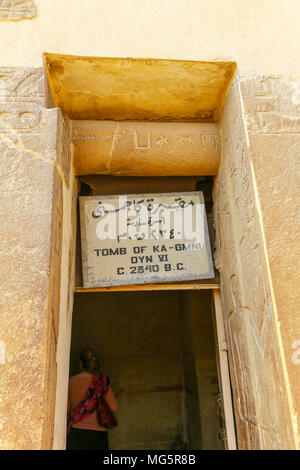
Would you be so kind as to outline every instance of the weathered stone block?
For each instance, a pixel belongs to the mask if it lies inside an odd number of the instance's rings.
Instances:
[[[300,336],[299,306],[300,302],[299,280],[300,264],[300,245],[299,240],[300,218],[300,179],[299,164],[300,142],[300,102],[299,98],[300,86],[299,82],[294,82],[274,77],[260,76],[256,78],[247,77],[241,78],[241,97],[243,104],[246,128],[248,136],[254,175],[256,183],[267,254],[273,292],[276,305],[276,315],[280,325],[278,332],[283,347],[284,357],[288,375],[287,385],[290,389],[292,401],[291,410],[294,415],[295,430],[299,421],[300,406],[299,385],[299,364],[293,355],[297,346]],[[269,309],[267,301],[264,309]],[[255,291],[259,294],[259,285]]]
[[[133,176],[213,175],[217,174],[221,149],[218,125],[211,123],[174,123],[168,122],[160,123],[101,121],[73,121],[72,126],[72,138],[75,153],[74,162],[77,175],[100,174],[123,176],[133,175]]]
[[[48,110],[41,107],[43,103],[43,74],[41,69],[0,68],[2,83],[0,102],[0,141],[1,161],[0,168],[1,188],[0,199],[3,209],[0,215],[1,230],[0,281],[2,292],[0,323],[0,336],[6,347],[5,363],[1,364],[0,385],[1,392],[0,409],[2,420],[0,435],[0,448],[5,449],[39,449],[52,447],[56,380],[56,354],[60,301],[61,239],[63,210],[62,203],[62,170],[60,164],[64,159],[58,154],[64,150],[59,147],[57,132],[61,116],[57,109]]]
[[[221,289],[229,349],[239,447],[244,448],[292,448],[296,445],[292,414],[289,405],[289,385],[286,381],[284,361],[281,354],[280,337],[277,327],[276,308],[272,294],[272,281],[268,269],[268,256],[264,242],[264,228],[260,216],[260,200],[257,196],[256,178],[253,172],[253,155],[248,145],[244,116],[242,110],[239,84],[238,79],[234,84],[228,97],[221,123],[223,139],[223,148],[221,166],[214,193],[217,255],[216,260],[221,273]],[[251,115],[246,120],[253,130],[257,124],[256,117]],[[252,107],[252,96],[248,100]],[[272,191],[267,195],[271,199]]]
[[[36,6],[33,0],[24,0],[20,2],[19,0],[0,0],[0,20],[14,20],[31,19],[35,16],[37,11]]]

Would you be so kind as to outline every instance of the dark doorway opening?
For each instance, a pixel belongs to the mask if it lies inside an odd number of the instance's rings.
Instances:
[[[71,377],[79,372],[79,354],[84,347],[92,347],[100,360],[102,371],[110,377],[111,383],[120,407],[116,413],[119,425],[109,432],[109,446],[111,450],[137,449],[151,449],[160,450],[184,447],[188,449],[224,449],[224,443],[219,438],[221,424],[218,415],[218,404],[219,388],[212,311],[212,290],[184,291],[168,291],[126,292],[90,292],[76,293],[74,301],[70,370]]]

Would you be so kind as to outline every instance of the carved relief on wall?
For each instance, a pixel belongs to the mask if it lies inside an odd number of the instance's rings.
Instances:
[[[221,275],[222,297],[229,349],[235,406],[236,421],[239,432],[239,448],[278,448],[287,446],[292,442],[291,423],[284,388],[284,382],[274,320],[273,305],[264,260],[265,255],[261,237],[251,165],[251,156],[244,128],[244,119],[241,109],[238,81],[232,87],[225,106],[222,124],[224,142],[222,163],[214,193],[216,233],[217,260]],[[275,395],[273,388],[275,383],[279,386]]]
[[[299,304],[300,298],[299,284],[300,246],[298,233],[300,228],[299,209],[299,193],[300,181],[299,162],[300,140],[300,81],[294,81],[274,76],[260,76],[256,77],[243,77],[240,83],[241,95],[251,154],[252,165],[260,207],[269,266],[277,312],[276,313],[280,326],[280,332],[290,388],[292,397],[293,415],[295,435],[299,426],[300,414],[299,379],[299,365],[293,361],[292,356],[293,347],[300,338]],[[268,314],[262,322],[262,332],[267,333]],[[270,310],[266,303],[265,311]]]
[[[3,301],[0,317],[1,341],[5,343],[5,350],[0,341],[0,363],[2,367],[0,377],[0,411],[2,424],[6,431],[0,435],[0,448],[10,449],[15,448],[29,449],[52,448],[54,409],[56,396],[57,352],[61,298],[61,271],[65,181],[69,183],[70,159],[68,126],[57,108],[46,109],[45,102],[44,72],[42,68],[26,67],[0,67],[0,145],[1,205],[6,208],[0,214],[1,231],[0,236],[0,281]],[[19,361],[20,351],[27,357],[27,361]],[[69,307],[71,310],[72,288],[69,293]],[[67,253],[69,248],[67,239],[64,247]],[[28,396],[41,398],[37,400],[28,400]],[[13,379],[14,385],[13,390],[9,385]],[[11,408],[14,412],[8,413]]]
[[[66,182],[70,166],[70,140],[67,126],[58,109],[46,109],[45,104],[45,89],[44,72],[43,68],[25,67],[0,67],[0,145],[18,150],[52,163],[54,158],[57,165],[62,167]],[[43,156],[39,151],[43,147]]]
[[[268,134],[276,134],[280,133],[299,134],[300,130],[300,83],[296,82],[286,81],[277,77],[258,76],[257,78],[253,79],[246,77],[242,79],[240,84],[243,97],[244,109],[248,131],[253,134],[261,133]]]
[[[44,74],[42,68],[24,67],[0,67],[0,129],[1,133],[9,133],[13,131],[15,133],[29,133],[35,130],[40,124],[42,117],[42,107],[44,104]]]
[[[77,174],[91,174],[91,173],[141,176],[149,175],[165,176],[190,174],[201,175],[199,174],[211,175],[217,173],[221,148],[217,124],[211,123],[133,122],[103,121],[91,121],[79,120],[72,123],[72,138],[74,146],[74,162]]]
[[[9,98],[13,97],[24,98],[28,98],[43,105],[45,100],[44,81],[44,72],[42,68],[28,67],[0,67],[0,97],[2,101],[5,97]]]
[[[0,20],[11,20],[13,21],[25,19],[31,19],[36,16],[37,11],[36,6],[33,0],[0,0]]]

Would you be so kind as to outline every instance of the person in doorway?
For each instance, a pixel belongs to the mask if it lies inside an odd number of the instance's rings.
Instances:
[[[110,385],[109,377],[99,371],[99,363],[93,349],[86,348],[80,354],[80,373],[70,378],[69,382],[68,405],[67,440],[67,444],[66,448],[69,450],[108,450],[108,434],[107,430],[98,424],[97,413],[97,397],[104,396],[107,403],[112,412],[116,411],[118,407],[116,399]]]

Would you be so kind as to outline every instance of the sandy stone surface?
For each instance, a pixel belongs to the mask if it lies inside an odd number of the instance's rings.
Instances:
[[[229,349],[239,448],[266,449],[296,448],[296,428],[294,418],[294,409],[291,405],[292,376],[286,376],[286,357],[282,353],[281,341],[288,324],[282,321],[280,331],[278,327],[278,300],[279,290],[268,264],[271,259],[270,240],[265,238],[268,226],[264,223],[267,216],[267,209],[261,205],[264,199],[258,195],[260,174],[254,160],[265,158],[262,153],[254,154],[255,148],[248,144],[245,121],[252,122],[256,120],[257,116],[249,114],[245,116],[242,109],[242,97],[246,96],[251,103],[253,98],[245,93],[241,95],[238,79],[233,86],[227,100],[221,122],[223,145],[221,165],[214,192],[217,252],[216,263],[221,275],[221,289]],[[273,159],[265,167],[265,178],[261,179],[261,188],[269,202],[269,210],[274,202],[273,214],[281,210],[281,202],[270,186],[272,179],[268,173],[275,172],[279,179],[281,163],[275,161],[273,148]],[[281,237],[282,243],[278,253],[280,259],[282,253],[289,249],[290,240]],[[288,267],[291,260],[287,258],[281,269],[283,277],[294,266]],[[282,225],[274,224],[269,229],[273,237],[280,233]],[[287,291],[288,287],[285,283],[286,304],[291,319],[292,317]],[[287,203],[286,194],[281,194]],[[285,184],[281,179],[281,189]],[[272,143],[276,143],[276,136]]]
[[[5,346],[5,357],[2,358],[0,380],[1,398],[0,402],[1,418],[0,445],[1,449],[31,449],[52,448],[56,377],[56,349],[58,329],[62,210],[62,193],[61,188],[63,171],[57,157],[59,153],[59,123],[61,116],[58,109],[43,109],[43,71],[38,68],[0,68],[2,88],[0,102],[1,196],[1,260],[0,279],[2,294],[0,322],[1,340]]]
[[[77,175],[102,174],[120,176],[124,175],[141,176],[213,175],[217,174],[221,149],[221,143],[217,124],[211,123],[172,123],[168,122],[160,123],[132,122],[100,121],[72,121],[72,140],[75,152],[74,161]]]
[[[45,52],[44,56],[47,74],[52,92],[55,105],[60,107],[72,120],[97,120],[183,122],[213,122],[218,120],[228,89],[236,68],[236,63],[229,61],[216,61],[212,62],[202,61],[164,60],[148,58],[89,57],[49,53]]]
[[[229,350],[236,420],[240,448],[264,449],[295,448],[299,407],[298,383],[300,347],[300,333],[297,307],[299,303],[299,243],[297,239],[298,227],[299,173],[297,169],[299,148],[299,91],[296,84],[276,78],[256,76],[236,80],[227,99],[220,125],[222,140],[221,164],[214,190],[216,239],[217,246],[216,263],[221,275],[221,289]],[[68,122],[56,108],[45,109],[44,70],[30,67],[0,67],[0,173],[1,187],[0,282],[2,290],[0,313],[0,449],[32,449],[53,448],[57,366],[60,374],[57,426],[63,428],[66,391],[67,351],[70,338],[73,281],[74,277],[74,239],[75,221],[71,215],[71,207],[75,213],[77,195],[72,174],[72,152]],[[63,447],[64,431],[56,442],[57,448]],[[155,153],[152,160],[159,163]]]
[[[35,2],[32,0],[24,0],[21,2],[17,0],[0,0],[0,20],[14,20],[31,19],[35,16],[37,12]]]
[[[299,377],[300,351],[300,321],[299,316],[300,294],[299,286],[300,278],[300,245],[299,241],[300,219],[300,177],[299,164],[300,142],[300,90],[299,83],[274,77],[259,76],[251,78],[246,77],[241,80],[241,95],[243,103],[251,153],[256,182],[265,240],[273,291],[276,304],[279,331],[281,336],[283,352],[287,370],[295,425],[299,426],[300,412]]]

